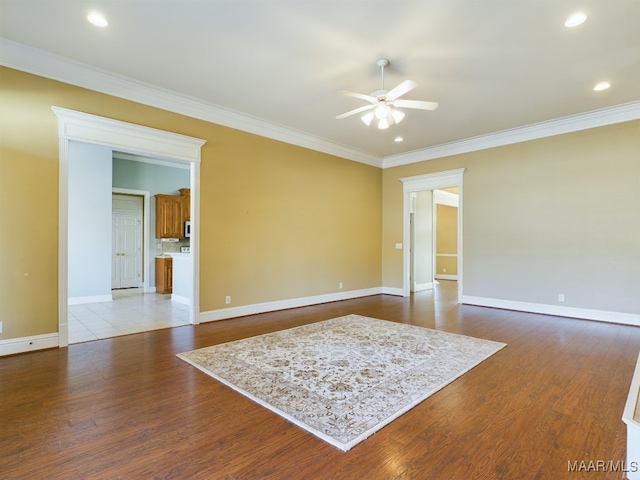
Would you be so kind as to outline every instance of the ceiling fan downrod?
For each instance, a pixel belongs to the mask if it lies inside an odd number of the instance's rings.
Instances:
[[[381,90],[384,90],[384,68],[388,66],[389,66],[390,63],[388,59],[386,59],[382,58],[377,61],[377,65],[381,68]]]

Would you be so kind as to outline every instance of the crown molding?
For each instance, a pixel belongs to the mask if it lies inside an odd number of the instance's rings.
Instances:
[[[640,101],[633,102],[575,115],[439,145],[406,153],[384,157],[376,156],[293,129],[276,124],[166,89],[142,82],[0,37],[0,64],[18,70],[180,114],[294,145],[380,168],[388,168],[537,139],[633,120],[640,119]]]
[[[382,157],[375,156],[292,129],[275,124],[232,110],[160,87],[139,81],[38,49],[31,47],[0,37],[0,64],[18,70],[143,104],[283,142],[377,167],[382,167]]]
[[[640,101],[632,102],[548,121],[448,143],[407,153],[384,157],[382,168],[388,168],[486,149],[538,139],[563,134],[629,121],[640,119]]]

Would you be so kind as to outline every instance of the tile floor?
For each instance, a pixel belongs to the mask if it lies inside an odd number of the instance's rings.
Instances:
[[[142,289],[124,289],[112,291],[114,301],[68,306],[69,336],[69,344],[78,343],[152,330],[181,326],[189,324],[189,306],[170,301],[171,294],[144,293]]]

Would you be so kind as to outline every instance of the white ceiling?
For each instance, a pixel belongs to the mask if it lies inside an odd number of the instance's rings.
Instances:
[[[0,0],[0,37],[10,41],[0,45],[6,51],[19,44],[52,53],[34,69],[43,74],[51,62],[69,59],[116,74],[118,80],[135,80],[138,87],[155,86],[198,101],[200,107],[262,126],[255,129],[287,131],[358,154],[380,159],[510,129],[640,101],[640,0],[631,0],[261,0]],[[357,115],[338,121],[334,116],[363,105],[364,101],[340,95],[339,91],[348,90],[368,94],[380,88],[380,71],[375,62],[384,57],[392,62],[384,77],[387,90],[408,78],[418,82],[418,87],[402,98],[438,101],[440,106],[434,111],[407,110],[404,121],[385,130],[365,126]],[[100,10],[108,19],[110,26],[101,29],[88,23],[85,18],[90,9]],[[563,22],[574,11],[584,11],[589,17],[583,25],[570,29]],[[611,82],[611,89],[594,93],[593,86],[602,79]],[[21,59],[8,60],[0,49],[0,63],[14,67]],[[401,144],[392,141],[397,135],[406,139]]]

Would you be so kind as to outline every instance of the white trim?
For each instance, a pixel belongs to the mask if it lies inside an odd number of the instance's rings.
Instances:
[[[144,293],[151,293],[150,276],[152,260],[155,257],[152,253],[149,243],[151,232],[150,199],[151,195],[150,191],[114,187],[112,190],[112,194],[124,194],[141,196],[144,198],[143,211],[143,251],[144,255],[143,272],[143,280],[142,285]],[[155,287],[153,287],[153,291],[155,291]]]
[[[458,278],[457,275],[443,274],[435,274],[435,279],[438,280],[450,280],[457,281]]]
[[[466,153],[558,135],[634,120],[640,119],[640,100],[619,105],[529,125],[456,141],[406,153],[384,157],[381,168],[389,168]]]
[[[464,295],[462,299],[462,303],[472,305],[533,313],[590,320],[631,325],[640,326],[640,315],[628,313],[596,310],[526,302],[499,299]]]
[[[411,152],[383,157],[370,154],[299,131],[276,124],[144,82],[139,81],[38,49],[5,39],[0,37],[0,65],[147,105],[291,144],[381,168],[388,168],[542,138],[633,120],[640,119],[640,101],[632,102],[484,135],[451,142]]]
[[[451,170],[419,175],[408,177],[403,177],[399,179],[403,184],[403,190],[408,193],[418,192],[428,190],[437,190],[443,188],[460,186],[457,184],[461,183],[465,168]]]
[[[59,172],[58,203],[58,335],[59,347],[68,346],[68,230],[68,187],[69,157],[68,153],[69,147],[69,141],[61,136],[59,131]]]
[[[404,296],[404,292],[403,289],[399,288],[391,287],[382,287],[381,290],[381,294],[391,295],[396,296]]]
[[[112,302],[113,298],[111,294],[107,295],[92,296],[76,297],[69,297],[66,305],[75,305],[95,303]]]
[[[192,267],[192,289],[190,311],[190,323],[196,325],[200,323],[200,305],[199,301],[200,295],[200,188],[200,162],[192,163],[190,182],[191,189],[190,198],[190,214],[191,218],[190,237],[190,248]]]
[[[450,254],[436,253],[435,257],[456,257],[459,255],[455,254]]]
[[[418,292],[421,291],[430,290],[434,288],[434,283],[432,282],[427,282],[429,283],[417,284],[414,287],[414,292]]]
[[[152,164],[161,166],[165,166],[173,168],[178,168],[187,170],[190,169],[190,165],[167,161],[157,159],[157,158],[146,157],[141,155],[130,154],[125,152],[113,151],[113,158],[123,160],[140,162]]]
[[[190,320],[193,325],[199,322],[199,228],[200,170],[201,148],[205,140],[106,118],[58,107],[52,105],[51,109],[58,119],[59,154],[58,265],[58,340],[60,348],[68,345],[68,167],[69,158],[68,147],[70,140],[106,146],[123,152],[146,156],[151,156],[170,161],[187,162],[191,170],[191,200],[192,232],[190,246],[192,254],[193,268],[193,300],[190,311]]]
[[[461,168],[452,170],[400,178],[403,185],[403,245],[410,245],[410,222],[411,194],[420,191],[436,190],[449,187],[459,187],[458,228],[458,251],[463,252],[463,177],[465,169]],[[402,295],[406,297],[410,295],[410,271],[411,253],[408,248],[403,250],[403,278]],[[462,303],[463,283],[463,256],[459,253],[457,262],[458,282],[458,303]]]
[[[635,417],[635,411],[638,404],[638,400],[640,399],[640,357],[639,355],[636,365],[630,388],[629,394],[624,408],[622,420],[628,425],[634,424],[638,428],[640,429],[640,422]]]
[[[640,399],[640,355],[639,357],[634,372],[629,390],[622,417],[622,421],[627,425],[627,469],[632,461],[637,467],[640,457],[640,422],[635,417],[636,408]],[[629,469],[627,476],[628,480],[636,480],[640,479],[640,470],[636,469]]]
[[[459,206],[459,195],[455,193],[435,189],[433,192],[433,199],[435,204],[444,205],[446,206],[457,207]]]
[[[173,303],[174,302],[186,305],[190,305],[191,303],[190,299],[187,297],[182,296],[174,294],[172,294],[170,299]]]
[[[0,356],[10,355],[32,351],[51,348],[56,348],[59,346],[58,333],[53,333],[51,334],[47,334],[24,337],[10,339],[4,340],[0,340]]]
[[[185,162],[200,162],[200,152],[202,145],[207,141],[191,137],[142,126],[54,106],[51,107],[53,111],[60,121],[59,126],[59,136],[67,140],[74,140],[82,142],[107,146],[116,149],[145,156],[153,156],[163,159],[181,160]]]
[[[0,64],[19,70],[117,97],[243,131],[362,163],[378,167],[382,167],[382,157],[371,155],[325,139],[263,120],[208,102],[147,83],[139,81],[58,55],[5,39],[0,37]]]
[[[207,322],[263,313],[301,307],[318,304],[357,298],[385,293],[381,287],[376,287],[365,289],[348,291],[305,297],[246,305],[215,310],[200,313],[200,322]]]

